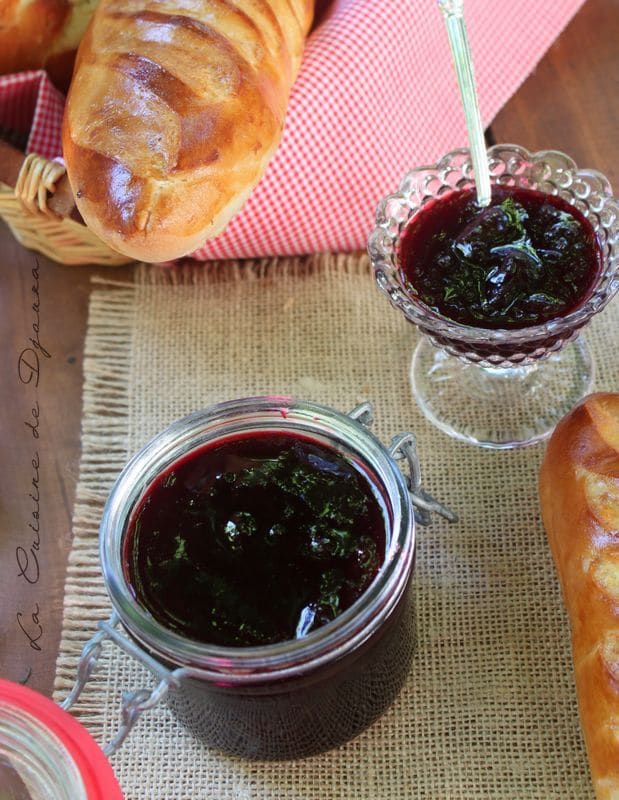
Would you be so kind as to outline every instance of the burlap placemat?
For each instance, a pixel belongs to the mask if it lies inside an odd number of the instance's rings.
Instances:
[[[183,730],[163,707],[144,715],[119,753],[111,760],[128,800],[408,800],[427,798],[434,800],[579,800],[592,796],[579,730],[570,659],[568,628],[539,513],[535,483],[543,446],[508,452],[483,451],[451,440],[427,423],[415,406],[408,385],[409,362],[418,334],[375,288],[365,257],[318,257],[291,261],[164,270],[140,268],[134,285],[107,283],[93,290],[86,346],[82,459],[74,522],[74,539],[66,586],[64,629],[57,672],[56,699],[63,697],[72,682],[80,647],[110,610],[98,567],[97,530],[102,505],[112,482],[128,456],[175,418],[216,401],[260,393],[293,394],[347,411],[366,398],[376,405],[375,431],[386,441],[399,430],[414,430],[418,437],[426,488],[461,514],[457,526],[437,521],[419,532],[415,583],[418,644],[411,675],[397,702],[381,720],[350,744],[325,755],[293,763],[244,762],[208,751]],[[76,712],[99,741],[109,740],[118,723],[119,695],[124,690],[153,683],[148,673],[108,646]],[[596,319],[586,334],[597,360],[598,388],[616,388],[619,376],[618,343],[619,303]]]

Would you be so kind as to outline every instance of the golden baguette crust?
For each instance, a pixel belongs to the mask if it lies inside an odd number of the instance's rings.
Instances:
[[[98,0],[0,0],[0,75],[27,70],[45,68],[56,83],[66,90],[68,86],[76,50],[96,6]]]
[[[597,798],[601,800],[619,800],[619,394],[602,393],[589,396],[562,420],[550,439],[540,474],[540,495],[543,520],[561,583],[564,600],[571,622],[573,658],[581,721]]]
[[[102,0],[80,47],[63,124],[63,149],[69,177],[79,211],[90,228],[112,247],[131,257],[151,262],[172,259],[187,254],[221,232],[258,183],[280,140],[291,87],[300,65],[305,37],[311,21],[314,0]]]

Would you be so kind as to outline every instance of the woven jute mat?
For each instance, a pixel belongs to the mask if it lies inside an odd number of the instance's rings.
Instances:
[[[578,722],[571,664],[568,627],[537,504],[537,475],[544,445],[508,452],[485,451],[449,439],[423,419],[410,393],[407,371],[418,334],[375,288],[365,256],[325,256],[294,260],[160,269],[140,267],[134,284],[102,283],[92,293],[84,369],[83,452],[74,518],[74,540],[67,576],[63,634],[57,670],[56,699],[64,697],[74,679],[80,648],[111,610],[100,574],[97,537],[102,506],[112,483],[129,456],[174,419],[218,401],[263,393],[290,394],[347,411],[366,398],[375,403],[375,432],[386,442],[397,432],[411,430],[417,433],[425,488],[460,513],[460,522],[453,526],[439,520],[419,531],[415,586],[418,644],[409,678],[397,702],[374,726],[343,748],[315,758],[287,763],[248,762],[211,752],[191,737],[163,706],[144,715],[112,763],[128,800],[477,800],[581,800],[592,796]],[[148,672],[108,645],[75,713],[101,743],[117,729],[120,692],[154,683]],[[619,304],[615,303],[596,319],[585,334],[597,361],[597,389],[615,389],[619,382]]]

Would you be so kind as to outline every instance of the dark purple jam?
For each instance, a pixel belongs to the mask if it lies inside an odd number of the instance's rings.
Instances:
[[[337,452],[302,436],[272,432],[256,432],[201,447],[172,465],[153,482],[133,514],[124,542],[125,574],[138,602],[164,626],[190,639],[221,646],[259,646],[303,637],[350,607],[372,582],[385,556],[387,519],[384,500],[376,495],[361,468]]]
[[[561,198],[529,189],[494,186],[490,206],[480,209],[473,191],[454,192],[428,204],[412,220],[402,237],[400,248],[402,278],[409,292],[432,310],[458,323],[493,329],[520,328],[538,324],[569,314],[587,299],[601,270],[602,255],[593,227],[579,211]]]

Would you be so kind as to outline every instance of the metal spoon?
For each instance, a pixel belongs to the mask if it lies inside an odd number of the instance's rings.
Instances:
[[[489,206],[491,199],[491,187],[486,148],[475,83],[472,60],[464,18],[463,0],[438,0],[439,7],[443,12],[465,115],[469,144],[474,169],[478,206]]]

